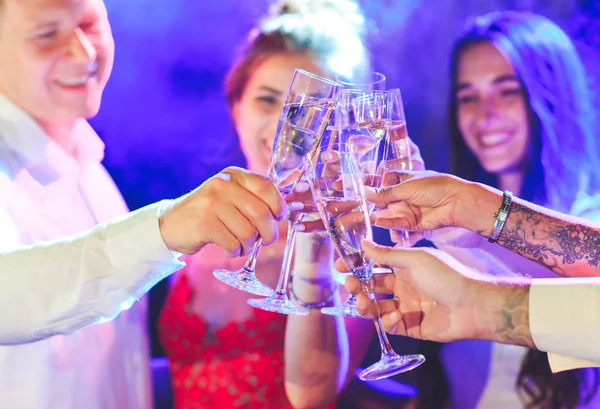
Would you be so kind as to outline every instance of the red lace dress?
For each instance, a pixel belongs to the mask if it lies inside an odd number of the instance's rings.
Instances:
[[[198,315],[187,311],[191,293],[186,275],[182,273],[172,289],[159,319],[159,335],[170,363],[175,401],[175,409],[226,409],[233,408],[256,409],[292,409],[284,391],[284,366],[283,362],[286,316],[253,308],[253,317],[242,323],[231,323],[219,329],[212,331]],[[333,403],[326,408],[334,408]]]

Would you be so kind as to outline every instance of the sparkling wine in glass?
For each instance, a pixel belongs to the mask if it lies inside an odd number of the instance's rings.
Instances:
[[[347,120],[353,117],[351,112],[348,118],[348,103],[352,97],[370,91],[384,91],[386,87],[386,76],[382,73],[373,71],[365,73],[354,78],[342,76],[336,76],[336,81],[342,85],[346,91],[340,94],[344,97],[339,98],[338,105],[339,110],[335,116]],[[345,302],[338,306],[334,307],[329,307],[322,309],[322,312],[333,315],[342,315],[357,318],[363,318],[357,312],[355,307],[356,299],[355,295],[349,294]],[[346,274],[336,272],[334,275],[334,281],[341,285],[345,284]],[[343,141],[340,137],[339,141]]]
[[[372,285],[372,261],[366,260],[360,242],[365,239],[372,240],[372,229],[365,194],[365,187],[354,154],[348,150],[348,144],[322,145],[321,149],[311,160],[308,170],[308,179],[321,217],[338,254],[353,275],[359,279],[363,290],[371,302],[371,311],[381,347],[381,359],[361,372],[359,376],[361,380],[375,380],[384,378],[414,369],[426,360],[422,355],[411,355],[401,356],[393,351],[381,322],[379,306],[376,301]]]
[[[387,187],[396,184],[400,179],[396,173],[413,169],[412,165],[410,143],[408,136],[406,121],[400,89],[392,89],[387,91],[387,97],[385,101],[386,107],[386,114],[389,119],[387,123],[386,136],[383,142],[383,148],[382,159],[379,165],[378,173],[381,175],[381,184],[377,187]],[[403,246],[407,247],[411,246],[410,232],[405,230],[400,230],[400,239]]]
[[[284,101],[284,105],[280,115],[269,163],[268,176],[283,195],[290,193],[304,173],[308,157],[316,151],[323,133],[327,127],[337,99],[337,94],[341,86],[335,82],[305,71],[296,69],[293,76]],[[222,269],[214,270],[214,276],[223,282],[238,289],[257,295],[277,297],[280,293],[280,284],[275,291],[260,281],[255,276],[255,266],[263,240],[259,238],[253,247],[247,261],[242,268],[236,271],[230,271]],[[292,239],[288,234],[288,240]],[[283,296],[287,299],[284,291]]]
[[[410,146],[406,131],[406,122],[402,102],[401,94],[399,88],[385,91],[375,91],[361,92],[354,90],[341,92],[336,111],[336,125],[339,129],[340,135],[338,139],[346,142],[356,158],[357,164],[365,185],[373,187],[385,187],[398,183],[397,171],[412,170]],[[353,317],[361,317],[356,310],[356,296],[351,293],[343,304],[336,306],[321,309],[325,314]],[[409,233],[401,230],[400,235],[403,246],[410,246]],[[374,266],[373,273],[390,273],[390,268]],[[339,272],[336,276],[336,281],[342,285],[345,281],[346,275]],[[375,205],[367,202],[369,213],[374,210]]]
[[[338,133],[336,138],[327,142],[331,144],[336,142],[345,143],[354,155],[365,185],[373,187],[380,187],[382,179],[381,168],[380,166],[387,152],[384,146],[389,128],[388,92],[380,90],[345,89],[341,91],[335,113],[335,127]],[[348,317],[363,318],[356,310],[356,298],[355,294],[349,294],[347,298],[342,304],[320,309],[324,313],[330,315],[340,315]],[[346,274],[337,273],[334,279],[341,284],[345,283]],[[373,267],[373,273],[387,273],[390,269],[378,267]],[[370,213],[374,208],[374,204],[368,203]]]
[[[284,252],[284,258],[275,293],[264,299],[251,299],[247,301],[251,306],[265,310],[275,312],[286,314],[307,315],[309,311],[304,308],[297,306],[289,301],[286,290],[289,283],[290,271],[296,233],[294,228],[295,224],[302,220],[305,214],[292,214],[288,221],[288,228],[286,246]],[[336,77],[335,80],[345,88],[370,90],[375,89],[384,89],[386,76],[378,72],[371,72],[354,79],[356,82],[351,82],[348,78]],[[355,308],[348,311],[348,315],[354,310],[354,317],[360,317]]]

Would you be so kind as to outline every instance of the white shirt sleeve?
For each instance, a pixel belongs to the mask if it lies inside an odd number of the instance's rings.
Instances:
[[[556,372],[585,367],[600,367],[600,278],[561,278],[559,279],[534,279],[531,284],[529,305],[530,325],[533,340],[537,348],[543,351],[549,352],[549,361],[552,371]]]
[[[0,252],[0,344],[17,344],[35,341],[55,335],[71,333],[85,326],[113,319],[122,311],[127,309],[158,282],[185,265],[165,245],[159,230],[158,215],[166,202],[159,202],[109,222],[101,224],[86,232],[66,238]]]

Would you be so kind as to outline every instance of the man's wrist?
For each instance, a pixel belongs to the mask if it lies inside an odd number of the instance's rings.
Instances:
[[[184,254],[192,254],[200,250],[206,243],[186,243],[184,232],[189,231],[190,227],[183,224],[180,216],[181,212],[176,209],[182,204],[179,198],[174,200],[164,200],[159,203],[158,218],[159,230],[163,241],[166,247],[173,252]]]
[[[458,197],[457,222],[459,226],[479,234],[484,237],[488,237],[491,233],[493,228],[495,219],[502,203],[502,192],[484,185],[477,183],[468,182],[461,191]]]
[[[482,284],[481,291],[477,292],[477,299],[474,304],[475,324],[478,329],[477,338],[503,343],[535,348],[531,334],[529,322],[529,298],[530,280],[519,280],[519,281],[495,283],[491,282]]]
[[[159,203],[158,216],[159,230],[164,243],[167,248],[172,251],[179,251],[179,249],[173,248],[175,246],[171,243],[169,231],[170,231],[170,213],[175,204],[175,200],[164,200]]]

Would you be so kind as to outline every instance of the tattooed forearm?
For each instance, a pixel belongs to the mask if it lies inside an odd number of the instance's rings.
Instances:
[[[559,274],[569,276],[587,276],[600,274],[600,229],[578,224],[564,220],[543,212],[539,209],[528,204],[515,201],[512,205],[509,217],[499,238],[498,243],[508,249],[544,265]]]
[[[529,325],[529,284],[523,285],[514,285],[514,284],[502,289],[502,300],[500,306],[495,312],[495,327],[494,340],[504,343],[529,347],[534,347]]]

